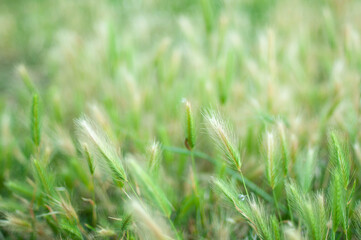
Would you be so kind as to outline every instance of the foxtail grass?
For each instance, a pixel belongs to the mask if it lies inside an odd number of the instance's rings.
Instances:
[[[39,98],[37,94],[34,94],[33,97],[32,101],[31,116],[31,134],[34,145],[39,149],[41,137],[40,134],[40,122],[39,103]]]
[[[185,123],[186,129],[185,127],[186,131],[185,146],[186,146],[188,150],[192,151],[194,149],[196,140],[195,128],[194,119],[190,102],[186,100],[185,99],[186,121],[186,125]]]
[[[96,206],[95,191],[95,178],[94,174],[95,170],[95,165],[93,157],[91,156],[89,152],[88,147],[85,143],[83,146],[83,152],[84,156],[86,159],[89,171],[91,175],[91,181],[90,185],[92,196],[92,200],[87,200],[92,206],[92,222],[93,226],[96,226],[97,218]]]
[[[347,155],[348,151],[342,146],[338,136],[335,132],[331,132],[330,146],[331,150],[331,157],[330,161],[331,163],[331,173],[330,196],[331,208],[332,214],[333,234],[335,235],[337,230],[340,225],[345,233],[347,240],[348,238],[350,222],[349,217],[349,213],[351,205],[348,204],[352,201],[352,192],[349,186],[350,184],[350,172],[349,159]]]
[[[171,232],[170,228],[164,220],[159,217],[155,217],[155,213],[152,214],[149,209],[145,204],[146,203],[136,200],[132,200],[128,203],[129,207],[129,211],[135,219],[134,223],[136,223],[136,232],[139,237],[146,239],[154,239],[165,240],[176,239]]]
[[[241,156],[237,146],[238,142],[228,123],[227,123],[221,118],[219,113],[214,111],[210,110],[204,113],[204,116],[207,123],[207,128],[214,142],[223,153],[225,154],[227,162],[230,166],[236,169],[240,174],[242,178],[243,185],[248,199],[250,198],[247,188],[245,184],[244,177],[241,168],[242,164],[241,160]]]
[[[194,150],[196,143],[195,123],[194,116],[192,110],[191,104],[189,101],[185,100],[185,127],[186,131],[185,144],[186,148],[190,151],[191,165],[192,183],[195,195],[197,199],[197,210],[200,220],[203,229],[205,225],[205,216],[202,192],[200,189],[199,184],[199,180],[197,174],[197,170],[195,160]]]
[[[152,141],[154,142],[147,148],[148,164],[149,171],[155,173],[153,174],[157,174],[159,170],[161,164],[162,154],[162,149],[160,143],[156,141]]]
[[[305,151],[300,153],[296,158],[295,168],[296,178],[298,183],[304,192],[309,192],[311,189],[316,172],[317,162],[317,156],[316,149],[312,149],[310,148]]]
[[[137,183],[141,185],[144,190],[145,190],[143,194],[147,195],[148,199],[152,199],[157,205],[158,206],[160,211],[162,211],[165,216],[170,217],[173,207],[172,205],[159,185],[153,179],[137,162],[134,158],[129,158],[128,161],[131,173],[132,173],[137,181]]]
[[[276,187],[281,183],[283,175],[282,170],[281,170],[283,166],[282,165],[281,157],[276,151],[276,142],[274,134],[272,132],[268,132],[266,135],[266,160],[267,158],[266,165],[266,177],[270,186],[272,189],[273,196],[275,204],[276,210],[280,215],[279,208],[278,199],[276,195]]]
[[[17,67],[17,71],[21,78],[23,82],[27,88],[30,93],[34,93],[36,90],[35,91],[35,86],[33,82],[25,65],[21,64]]]
[[[244,197],[240,196],[235,186],[230,182],[217,179],[213,179],[213,183],[219,188],[229,201],[231,201],[235,208],[247,221],[261,239],[270,240],[277,240],[281,239],[281,235],[280,230],[279,223],[277,219],[274,215],[269,215],[265,210],[263,203],[259,202],[256,198],[252,198],[249,200]]]
[[[209,133],[217,147],[226,155],[226,159],[228,164],[239,171],[241,170],[241,165],[242,165],[240,153],[238,150],[238,142],[228,123],[225,122],[221,117],[219,113],[210,110],[205,112],[204,115],[207,125],[206,125]]]
[[[95,123],[86,117],[82,117],[76,121],[78,132],[79,140],[82,144],[86,143],[89,147],[88,151],[89,150],[98,161],[99,166],[110,171],[112,177],[115,183],[121,187],[127,182],[127,176],[120,157],[119,156],[116,149],[105,134],[100,129]]]
[[[311,239],[318,240],[325,239],[328,235],[328,225],[327,225],[329,217],[328,208],[326,204],[326,199],[323,193],[319,193],[315,195],[311,195],[304,193],[296,183],[291,182],[286,184],[287,197],[289,200],[292,209],[297,215],[300,219],[303,224],[307,227],[308,234]]]

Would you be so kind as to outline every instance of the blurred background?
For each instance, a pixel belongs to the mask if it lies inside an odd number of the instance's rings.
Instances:
[[[247,135],[257,143],[258,129],[277,118],[283,119],[298,136],[307,136],[309,142],[320,137],[315,129],[322,128],[336,109],[332,124],[343,125],[355,139],[357,131],[353,131],[359,122],[360,58],[361,3],[357,1],[274,1],[234,1],[230,0],[168,1],[67,1],[55,2],[43,1],[0,1],[0,110],[11,119],[10,125],[25,128],[28,120],[31,96],[34,89],[41,94],[44,114],[44,126],[54,131],[60,126],[71,132],[74,119],[91,107],[117,127],[132,136],[138,136],[139,140],[146,141],[165,132],[170,141],[182,141],[183,134],[173,134],[183,130],[178,122],[182,115],[181,100],[186,97],[194,106],[198,114],[203,107],[219,108],[236,126],[240,134]],[[17,137],[28,134],[20,130]]]

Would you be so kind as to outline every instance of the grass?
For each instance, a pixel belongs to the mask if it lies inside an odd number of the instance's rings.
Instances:
[[[6,1],[0,3],[0,239],[227,239],[298,240],[309,239],[352,240],[361,239],[361,137],[360,130],[361,22],[359,1],[308,1],[292,0],[220,1],[216,0],[182,1],[76,1],[64,0],[55,5],[50,1]]]

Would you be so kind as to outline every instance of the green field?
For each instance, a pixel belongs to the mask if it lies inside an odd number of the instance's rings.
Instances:
[[[178,0],[60,0],[1,0],[0,5],[0,239],[163,239],[326,240],[359,240],[361,236],[361,0]]]

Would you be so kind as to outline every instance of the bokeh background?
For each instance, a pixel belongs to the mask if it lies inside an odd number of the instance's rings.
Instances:
[[[218,109],[237,125],[236,131],[250,141],[250,149],[258,144],[264,128],[277,119],[282,119],[298,139],[297,144],[307,145],[324,138],[325,128],[337,126],[347,131],[354,140],[358,139],[361,49],[360,42],[361,21],[359,1],[205,1],[66,1],[56,2],[48,1],[2,1],[0,11],[0,101],[3,118],[9,119],[4,128],[10,135],[6,139],[26,140],[31,97],[34,90],[40,92],[44,114],[44,128],[50,132],[59,131],[72,136],[74,119],[83,113],[93,113],[115,128],[115,136],[133,139],[125,142],[130,147],[137,144],[142,147],[143,143],[155,137],[179,144],[183,141],[182,112],[182,99],[187,99],[193,104],[198,116],[203,108],[211,107]]]

